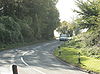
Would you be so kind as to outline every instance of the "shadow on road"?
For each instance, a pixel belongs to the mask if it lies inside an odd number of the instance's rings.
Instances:
[[[0,52],[0,66],[9,65],[17,64],[18,66],[23,68],[27,68],[28,67],[24,64],[27,63],[29,67],[34,68],[38,68],[46,70],[60,70],[58,71],[63,70],[68,70],[66,69],[71,70],[75,70],[73,71],[77,70],[78,70],[78,69],[72,66],[70,66],[61,62],[62,61],[59,61],[51,54],[54,49],[59,45],[59,43],[55,43],[55,44],[48,45],[46,46],[42,46],[38,48],[34,49],[32,48],[36,48],[34,46],[32,47],[33,46],[29,47],[25,48],[25,47],[23,48],[15,49],[7,51]],[[23,57],[24,63],[21,59],[21,57]],[[29,52],[23,55],[23,53],[27,52],[27,51]]]

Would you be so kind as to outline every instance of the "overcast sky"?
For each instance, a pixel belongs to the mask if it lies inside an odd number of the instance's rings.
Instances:
[[[75,1],[77,0],[59,0],[56,6],[59,11],[60,15],[61,22],[62,21],[66,20],[64,21],[70,21],[76,17],[77,17],[77,14],[71,10],[76,9],[78,9],[76,5],[75,6]],[[85,1],[86,1],[87,0],[85,0]]]

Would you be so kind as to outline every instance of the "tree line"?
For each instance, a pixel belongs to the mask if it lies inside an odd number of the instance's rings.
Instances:
[[[81,48],[84,54],[89,56],[93,55],[91,56],[96,55],[100,55],[100,0],[85,0],[87,1],[81,0],[76,0],[75,2],[78,8],[78,9],[79,10],[75,9],[72,11],[78,14],[77,15],[78,17],[70,23],[69,23],[66,21],[61,22],[59,27],[56,29],[62,33],[66,33],[73,37],[72,41],[71,39],[70,45],[72,45],[72,47],[79,48]],[[87,29],[87,31],[82,33],[81,30],[85,30],[83,29]],[[75,36],[73,36],[73,34],[74,32],[75,34]]]
[[[85,43],[88,45],[86,46],[92,46],[96,45],[100,43],[100,0],[86,0],[88,1],[77,0],[76,3],[78,7],[80,10],[74,10],[74,12],[77,12],[80,17],[75,20],[76,24],[78,24],[79,25],[81,29],[88,28],[88,30],[86,34],[84,34],[85,39],[84,37],[85,40],[83,41],[89,41]]]
[[[31,42],[35,40],[48,39],[53,38],[53,34],[54,28],[55,30],[59,23],[59,14],[57,9],[55,5],[56,5],[57,1],[58,0],[0,0],[0,44],[11,44],[21,42]]]
[[[98,58],[100,58],[99,54],[100,56],[100,0],[89,0],[85,1],[81,0],[77,0],[76,3],[76,4],[80,10],[74,10],[74,12],[78,13],[78,15],[79,17],[75,20],[75,24],[79,25],[79,29],[88,29],[87,32],[82,33],[78,34],[75,38],[75,41],[76,47],[81,48],[83,54],[88,56],[92,56]]]

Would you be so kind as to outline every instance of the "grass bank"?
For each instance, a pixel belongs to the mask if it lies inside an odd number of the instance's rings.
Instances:
[[[78,53],[80,52],[80,53],[82,52],[78,49],[72,48],[62,47],[59,49],[58,48],[54,51],[54,55],[65,61],[70,64],[74,65],[75,66],[82,67],[80,68],[86,69],[90,71],[92,71],[100,73],[100,59],[97,59],[85,56],[81,55],[80,56],[81,60],[81,64],[78,64],[78,57],[79,57]],[[61,51],[62,52],[60,56],[59,54],[59,51]]]

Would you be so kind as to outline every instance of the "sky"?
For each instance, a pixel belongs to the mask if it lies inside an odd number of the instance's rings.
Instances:
[[[69,22],[75,19],[78,15],[77,13],[73,12],[74,9],[79,10],[76,4],[75,3],[76,0],[58,0],[58,2],[56,6],[59,11],[60,15],[60,17],[59,17],[61,21],[65,21],[63,20],[68,21],[69,21]],[[86,1],[88,0],[84,0],[82,1]]]
[[[60,14],[60,17],[59,17],[61,21],[66,21],[70,22],[74,20],[76,17],[77,19],[78,14],[72,11],[75,10],[73,9],[80,10],[78,8],[75,4],[75,1],[77,0],[58,0],[58,2],[56,6]],[[54,34],[58,36],[59,34],[55,31],[54,30]],[[82,1],[86,1],[88,0],[84,0]]]
[[[65,21],[63,20],[68,21],[70,21],[75,18],[73,17],[76,17],[76,13],[72,11],[75,9],[77,9],[77,6],[75,4],[75,0],[59,0],[56,6],[59,11],[60,15],[60,17],[58,17],[62,20],[60,21]]]

